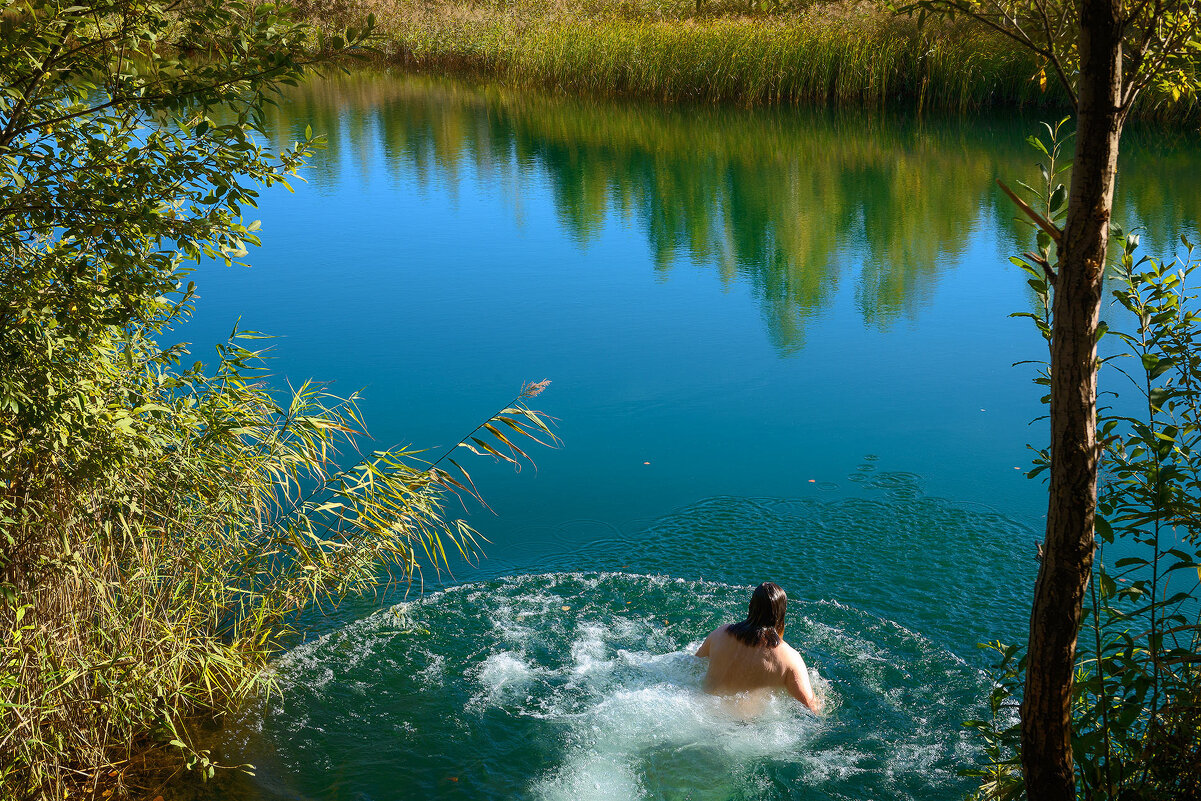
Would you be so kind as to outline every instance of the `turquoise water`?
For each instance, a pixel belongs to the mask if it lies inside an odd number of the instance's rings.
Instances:
[[[485,560],[384,597],[350,602],[329,618],[312,615],[312,635],[278,662],[282,691],[231,726],[219,749],[225,762],[254,762],[258,774],[223,786],[223,796],[247,798],[959,798],[968,786],[955,772],[971,762],[974,744],[960,729],[989,687],[978,642],[1022,637],[1043,507],[1041,484],[1023,478],[1030,443],[1044,436],[1030,368],[1011,365],[1045,352],[1035,332],[1007,314],[1032,307],[1022,276],[1005,257],[1028,246],[992,180],[1030,179],[1033,157],[1022,141],[1034,124],[1013,119],[956,121],[594,104],[440,81],[365,74],[311,84],[286,98],[274,120],[281,141],[310,124],[331,140],[296,193],[271,192],[262,199],[264,247],[251,254],[252,269],[202,268],[197,318],[184,334],[199,355],[234,323],[275,334],[276,380],[331,379],[337,392],[365,388],[364,412],[378,441],[447,447],[508,401],[524,380],[553,379],[536,405],[558,418],[563,449],[535,453],[536,471],[479,464],[472,472],[496,514],[465,509],[488,540]],[[701,666],[689,653],[709,630],[742,614],[752,586],[772,579],[793,599],[787,639],[805,655],[832,710],[818,720],[781,698],[751,721],[697,691]],[[1196,229],[1198,153],[1183,144],[1141,142],[1136,131],[1126,149],[1117,217],[1148,226],[1150,244]]]
[[[959,725],[990,685],[979,668],[959,655],[990,633],[979,612],[987,607],[993,620],[1020,614],[1029,570],[1008,545],[1030,533],[998,512],[955,505],[920,495],[914,476],[863,471],[871,485],[861,497],[820,499],[714,498],[677,510],[631,537],[611,535],[530,565],[531,574],[473,581],[369,614],[291,651],[278,665],[285,689],[280,699],[255,709],[235,739],[239,753],[253,754],[259,772],[253,794],[269,798],[493,797],[538,799],[955,797],[965,787],[955,772],[972,758],[973,743]],[[829,712],[818,720],[787,697],[774,698],[761,715],[748,720],[698,689],[704,666],[691,655],[705,634],[745,606],[749,588],[739,585],[746,575],[778,577],[792,590],[786,638],[803,648]],[[962,571],[958,589],[944,577]]]

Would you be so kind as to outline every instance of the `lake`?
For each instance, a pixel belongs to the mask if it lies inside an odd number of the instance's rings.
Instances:
[[[271,190],[261,200],[264,242],[245,268],[202,265],[196,318],[180,333],[200,359],[234,326],[270,333],[277,385],[318,377],[342,394],[364,390],[363,409],[377,443],[447,448],[508,402],[525,381],[553,381],[533,405],[556,417],[563,448],[532,452],[538,466],[518,472],[474,458],[472,474],[493,511],[447,504],[486,535],[485,559],[377,598],[353,600],[328,617],[311,614],[312,633],[277,663],[283,692],[231,724],[219,750],[225,763],[254,762],[257,776],[228,779],[221,795],[249,799],[526,798],[530,799],[959,798],[972,784],[956,773],[973,762],[976,744],[960,724],[983,713],[989,658],[976,643],[1023,638],[1045,504],[1043,483],[1025,478],[1032,444],[1046,439],[1032,366],[1046,347],[1028,322],[1007,315],[1033,309],[1034,297],[1007,256],[1029,248],[1030,235],[993,182],[1035,181],[1037,155],[1024,141],[1038,121],[1024,118],[918,119],[894,114],[672,107],[574,100],[480,84],[359,72],[312,82],[289,93],[271,116],[278,146],[310,126],[329,140],[293,193]],[[689,654],[713,627],[743,616],[751,588],[770,579],[790,593],[788,638],[807,658],[831,712],[815,719],[785,697],[749,721],[697,690],[704,667]],[[1150,253],[1197,229],[1201,154],[1190,142],[1134,130],[1126,138],[1115,218],[1143,227]]]

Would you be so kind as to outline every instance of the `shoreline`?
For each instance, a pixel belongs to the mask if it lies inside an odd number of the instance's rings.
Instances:
[[[691,1],[674,9],[642,0],[577,0],[577,5],[552,6],[555,0],[484,1],[438,0],[419,5],[392,0],[355,0],[321,8],[312,2],[303,14],[322,34],[331,35],[375,16],[378,50],[365,59],[376,66],[396,66],[415,73],[485,78],[513,85],[586,96],[642,99],[656,102],[780,106],[846,107],[965,113],[1011,110],[1039,111],[1065,115],[1072,109],[1053,75],[1041,82],[1036,59],[1003,38],[967,21],[928,21],[924,27],[870,3],[836,0],[795,11],[751,13],[696,13]],[[1196,102],[1145,99],[1135,115],[1139,119],[1175,127],[1196,121]]]

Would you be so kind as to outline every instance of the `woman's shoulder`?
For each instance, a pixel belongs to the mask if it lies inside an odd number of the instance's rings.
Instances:
[[[776,649],[781,658],[785,659],[793,663],[800,669],[805,669],[805,663],[803,658],[798,651],[785,641],[781,640]]]
[[[723,624],[712,631],[707,637],[711,639],[724,639],[732,636],[729,630],[731,624]]]

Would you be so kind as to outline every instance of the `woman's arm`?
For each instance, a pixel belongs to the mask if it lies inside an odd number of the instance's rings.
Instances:
[[[823,705],[814,692],[811,684],[807,667],[799,655],[792,662],[785,676],[785,686],[789,693],[814,713],[819,714]]]

